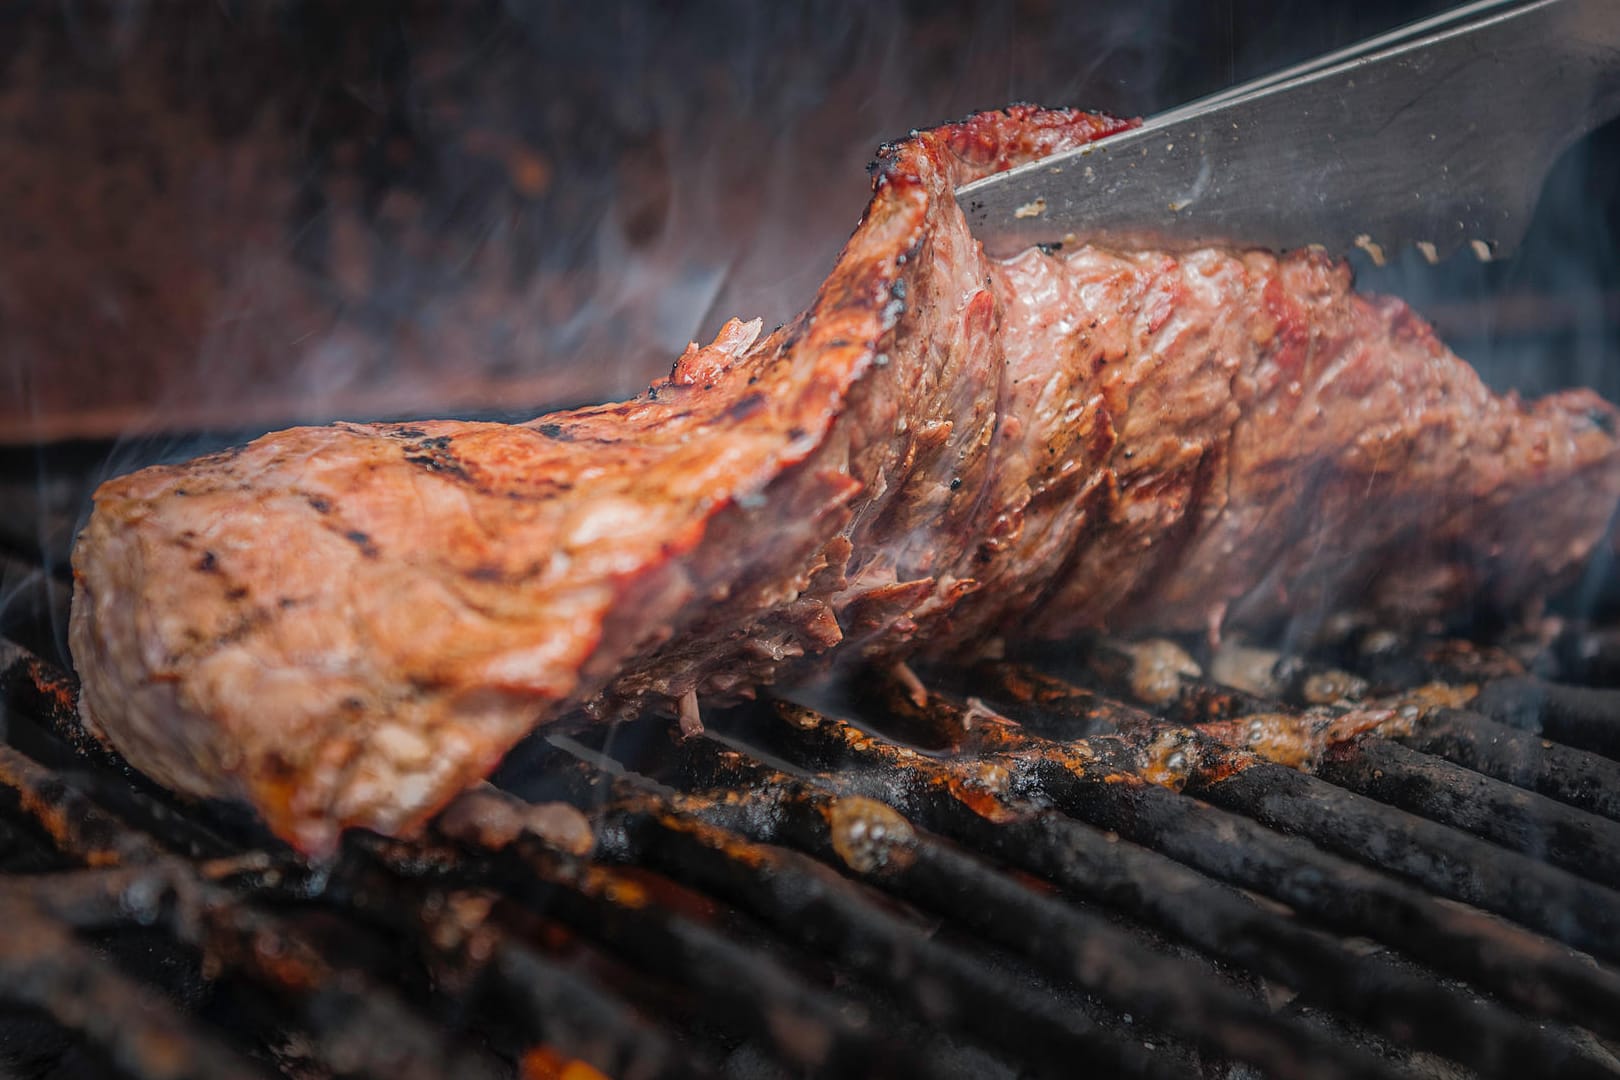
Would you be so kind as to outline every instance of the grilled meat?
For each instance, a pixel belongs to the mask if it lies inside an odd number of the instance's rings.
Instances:
[[[1319,253],[1032,251],[1005,263],[985,259],[950,194],[964,181],[1120,130],[1109,117],[1018,107],[918,135],[883,150],[866,214],[808,312],[770,336],[735,320],[636,400],[547,416],[523,425],[435,422],[293,429],[180,466],[149,469],[105,484],[75,553],[76,593],[71,634],[86,721],[140,768],[180,791],[247,800],[283,836],[310,853],[328,852],[345,826],[407,833],[492,767],[530,729],[579,706],[599,714],[655,705],[695,720],[697,702],[732,698],[845,658],[894,662],[917,650],[972,652],[999,636],[1061,636],[1086,628],[1212,628],[1297,611],[1325,613],[1345,597],[1408,621],[1473,596],[1523,603],[1569,575],[1600,542],[1620,492],[1614,409],[1588,393],[1563,393],[1529,405],[1494,395],[1401,302],[1356,296],[1346,266]]]

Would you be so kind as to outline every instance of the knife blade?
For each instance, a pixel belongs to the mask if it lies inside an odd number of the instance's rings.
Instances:
[[[1132,130],[966,185],[956,193],[971,228],[992,255],[1005,256],[1037,244],[1052,248],[1083,243],[1182,250],[1220,244],[1284,249],[1316,244],[1341,253],[1358,247],[1378,264],[1409,244],[1434,263],[1465,247],[1484,260],[1506,256],[1518,245],[1551,164],[1578,137],[1620,113],[1620,0],[1483,0],[1161,114]]]

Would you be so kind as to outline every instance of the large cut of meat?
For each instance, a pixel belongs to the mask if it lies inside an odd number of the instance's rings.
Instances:
[[[917,135],[882,151],[868,211],[807,313],[769,335],[735,320],[636,400],[546,416],[523,425],[436,422],[297,428],[176,467],[155,467],[105,484],[76,550],[72,641],[87,722],[141,769],[182,792],[247,800],[277,832],[310,853],[328,852],[345,826],[409,833],[537,725],[580,707],[599,714],[727,700],[845,659],[883,662],[984,650],[998,638],[1066,635],[1085,629],[1210,629],[1353,604],[1408,622],[1470,597],[1521,604],[1570,576],[1601,541],[1620,492],[1614,409],[1587,392],[1564,393],[1530,404],[1492,395],[1402,302],[1356,296],[1345,265],[1319,253],[1206,250],[1180,256],[1090,248],[989,261],[969,233],[951,192],[963,182],[1121,129],[1109,117],[1019,107]]]

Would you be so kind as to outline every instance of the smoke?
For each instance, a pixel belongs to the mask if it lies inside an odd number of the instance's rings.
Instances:
[[[36,5],[12,14],[0,110],[0,138],[26,149],[0,167],[0,303],[8,400],[0,402],[0,437],[8,440],[254,429],[328,417],[523,411],[634,392],[686,344],[738,313],[783,322],[807,301],[859,214],[867,193],[863,166],[883,139],[1016,98],[1146,112],[1176,100],[1175,58],[1196,51],[1198,33],[1171,0],[1098,8],[1029,3],[916,10],[898,2],[761,5],[732,0],[692,3],[349,5],[291,1],[261,5]]]
[[[1620,204],[1620,125],[1611,124],[1575,144],[1552,166],[1520,250],[1505,259],[1483,264],[1465,250],[1438,267],[1431,267],[1414,252],[1407,252],[1382,269],[1358,261],[1358,285],[1364,290],[1400,295],[1433,322],[1443,339],[1474,366],[1494,388],[1535,396],[1569,386],[1589,386],[1610,400],[1620,400]]]

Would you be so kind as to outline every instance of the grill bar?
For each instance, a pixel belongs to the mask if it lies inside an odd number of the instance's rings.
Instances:
[[[79,1033],[103,1049],[119,1068],[136,1076],[186,1080],[247,1080],[267,1074],[211,1037],[162,999],[151,995],[139,982],[114,970],[106,960],[68,934],[60,923],[44,916],[28,901],[15,895],[0,894],[0,999],[39,1008],[64,1027]]]
[[[503,942],[491,964],[491,997],[498,997],[500,1009],[518,1013],[525,1030],[534,1040],[569,1047],[577,1058],[600,1064],[605,1074],[625,1080],[658,1080],[712,1075],[718,1072],[706,1051],[680,1045],[648,1024],[629,1007],[532,949],[509,941]]]
[[[1620,885],[1620,824],[1608,820],[1389,741],[1375,738],[1363,738],[1335,746],[1324,757],[1317,774],[1330,782],[1376,800],[1464,830],[1509,849],[1550,863],[1610,888]]]
[[[274,867],[266,874],[252,874],[251,892],[283,901],[313,894],[362,919],[382,924],[407,940],[420,940],[432,978],[441,988],[468,983],[466,998],[449,1003],[454,1023],[461,1024],[487,1004],[516,1027],[519,1040],[554,1047],[624,1080],[649,1080],[706,1075],[715,1071],[703,1048],[679,1045],[669,1032],[648,1022],[630,1005],[566,961],[549,957],[488,917],[467,918],[456,901],[466,890],[446,894],[431,887],[438,882],[454,880],[463,886],[476,878],[478,869],[464,865],[455,853],[426,846],[406,847],[382,841],[355,842],[347,846],[342,861],[331,870],[300,875],[296,868]],[[474,904],[480,914],[490,905]]]
[[[1620,758],[1620,689],[1604,689],[1562,685],[1531,677],[1498,679],[1483,688],[1472,706],[1479,711],[1504,723],[1580,749],[1589,750],[1611,759]]]
[[[1544,1032],[1440,989],[1431,978],[1420,979],[1348,955],[1340,942],[1324,942],[1290,918],[1274,916],[1178,862],[1051,812],[1015,817],[981,785],[1054,797],[1062,807],[1131,836],[1132,826],[1151,826],[1135,839],[1160,843],[1204,872],[1274,896],[1335,926],[1381,939],[1479,983],[1526,1008],[1563,1016],[1574,1002],[1606,1029],[1615,1030],[1620,978],[1572,957],[1561,947],[1481,915],[1456,909],[1299,842],[1152,785],[1091,777],[1038,757],[1032,775],[957,775],[943,762],[873,739],[846,723],[790,707],[792,722],[774,728],[770,748],[821,775],[835,775],[859,789],[861,773],[880,779],[882,793],[920,822],[996,858],[1042,875],[1077,893],[1148,919],[1214,955],[1251,965],[1328,1007],[1337,1008],[1404,1041],[1429,1039],[1428,1049],[1483,1067],[1503,1057],[1535,1064],[1568,1052]],[[1138,810],[1137,798],[1168,811],[1159,822]],[[1434,1012],[1436,1023],[1417,1025],[1415,1019]]]
[[[8,746],[0,745],[0,798],[14,803],[6,808],[29,817],[50,836],[59,851],[88,866],[141,865],[163,856],[163,850],[146,836],[126,828],[59,775]]]
[[[190,864],[168,855],[148,838],[123,826],[64,780],[11,749],[0,746],[0,792],[14,790],[63,851],[90,866],[131,868],[74,890],[54,876],[44,894],[53,915],[79,928],[161,924],[177,939],[266,990],[315,1038],[318,1055],[340,1071],[391,1078],[492,1077],[501,1072],[491,1063],[454,1046],[437,1034],[441,1030],[359,970],[332,967],[316,948],[286,924],[243,903],[230,891],[198,877]],[[617,1076],[687,1076],[679,1052],[648,1037],[645,1025],[567,972],[536,957],[509,955],[503,960],[532,1007],[548,1003],[543,1033],[578,1056],[593,1054]],[[142,1032],[136,1016],[122,1033]],[[137,1076],[165,1076],[164,1071],[136,1071]],[[101,1041],[100,1028],[85,1032]]]
[[[1039,811],[1013,817],[953,792],[945,768],[929,758],[915,757],[894,767],[917,770],[914,818],[985,854],[1053,881],[1071,894],[1135,915],[1219,958],[1251,968],[1298,991],[1308,1002],[1343,1013],[1388,1036],[1405,1040],[1481,1069],[1511,1063],[1531,1070],[1570,1057],[1564,1040],[1439,983],[1354,951],[1343,942],[1257,904],[1254,900],[1166,857],[1059,814]],[[1572,1072],[1589,1064],[1569,1062]]]
[[[1186,792],[1227,809],[1238,811],[1278,830],[1297,833],[1326,848],[1415,880],[1434,892],[1491,911],[1588,952],[1610,959],[1620,957],[1620,895],[1568,873],[1334,786],[1322,780],[1279,765],[1260,764],[1212,781],[1194,776]]]
[[[411,1080],[429,1080],[448,1075],[480,1080],[498,1075],[499,1070],[490,1062],[446,1040],[439,1028],[361,971],[331,966],[314,945],[282,923],[238,902],[230,894],[196,878],[185,864],[167,860],[135,871],[98,873],[79,889],[53,890],[39,901],[54,916],[81,930],[112,928],[130,924],[158,926],[203,955],[220,970],[249,980],[311,1037],[318,1057],[339,1072]],[[163,1076],[162,1071],[137,1074]]]
[[[1602,815],[1615,763],[1500,722],[1437,710],[1411,721],[1403,744],[1369,733],[1391,710],[1375,707],[1296,709],[1192,677],[1159,715],[1117,698],[1118,670],[1094,691],[1012,663],[952,674],[965,701],[894,678],[861,685],[860,723],[783,702],[709,717],[710,736],[673,744],[657,720],[535,739],[513,762],[592,814],[583,848],[546,825],[540,808],[486,788],[523,826],[513,833],[465,811],[440,818],[440,836],[408,843],[352,836],[336,863],[305,867],[241,818],[182,807],[76,733],[70,683],[13,649],[0,662],[4,702],[28,709],[0,751],[0,857],[52,871],[0,884],[0,907],[20,906],[65,944],[62,965],[107,963],[79,939],[146,925],[205,961],[205,979],[258,1001],[331,1072],[405,1079],[556,1071],[571,1058],[634,1080],[747,1072],[761,1056],[796,1072],[859,1075],[1069,1075],[1078,1059],[1113,1075],[1167,1078],[1243,1062],[1274,1078],[1403,1076],[1435,1054],[1487,1075],[1615,1076],[1616,1062],[1571,1023],[1620,1039],[1620,973],[1571,951],[1565,943],[1602,955],[1620,911],[1620,824]],[[169,1021],[185,1054],[217,1052],[252,1072],[235,1030],[171,1009],[169,1017],[127,1013],[125,1028],[160,1045]],[[1304,746],[1320,777],[1262,761],[1241,747],[1258,713]],[[1516,722],[1542,724],[1548,695],[1535,683],[1490,683],[1510,663],[1492,654],[1474,663],[1499,703],[1542,695]],[[1603,698],[1556,706],[1600,743]],[[67,1012],[57,1019],[123,1061],[129,1046]],[[172,1075],[158,1062],[130,1059],[136,1076]],[[386,976],[374,964],[378,948],[399,954]],[[1435,893],[1486,907],[1523,925],[1440,899]],[[1412,696],[1424,710],[1458,695]],[[1335,935],[1362,934],[1396,951]]]
[[[716,1024],[743,1033],[762,1033],[781,1059],[843,1075],[865,1075],[901,1067],[895,1056],[900,1051],[861,1017],[850,1017],[833,997],[811,986],[769,954],[745,946],[721,930],[679,914],[649,891],[652,882],[597,865],[572,862],[525,837],[500,852],[489,853],[492,865],[490,882],[545,916],[559,920],[643,970],[691,988]]]
[[[1020,955],[1051,978],[1070,983],[1166,1031],[1256,1065],[1277,1076],[1388,1076],[1383,1063],[1314,1029],[1268,1013],[1261,1005],[1217,981],[1207,971],[1178,957],[1166,956],[1095,914],[1055,901],[922,831],[877,800],[804,786],[786,774],[749,768],[745,783],[772,791],[777,816],[768,822],[755,814],[726,814],[723,799],[712,810],[731,826],[759,841],[789,844],[824,861],[842,865],[859,878],[923,908],[940,912],[976,934]],[[716,769],[726,768],[715,747]]]
[[[1056,882],[1068,892],[1149,917],[1162,929],[1225,961],[1251,969],[1298,993],[1304,1002],[1366,1025],[1371,1031],[1482,1070],[1558,1068],[1563,1075],[1609,1075],[1609,1071],[1571,1051],[1565,1031],[1549,1031],[1446,985],[1433,975],[1391,962],[1387,955],[1364,955],[1336,937],[1307,927],[1162,856],[1060,815],[1046,814],[996,827],[965,818],[963,831],[977,850],[995,851],[1004,861]]]
[[[1607,626],[1595,627],[1577,624],[1569,627],[1555,646],[1561,667],[1577,677],[1574,681],[1597,686],[1614,687],[1620,683],[1620,629]]]
[[[1047,784],[1064,809],[1213,876],[1277,899],[1295,910],[1341,932],[1365,936],[1395,947],[1443,972],[1453,973],[1534,1014],[1562,1017],[1608,1037],[1620,1037],[1620,976],[1586,961],[1553,942],[1477,912],[1443,902],[1407,884],[1323,851],[1301,837],[1282,835],[1249,818],[1190,799],[1157,785],[1051,775]]]
[[[1169,1061],[1098,1027],[1094,1021],[1056,995],[1006,978],[953,948],[932,942],[925,930],[883,910],[821,864],[795,852],[744,840],[731,831],[697,823],[663,808],[625,815],[621,822],[629,846],[625,854],[736,903],[808,947],[833,953],[877,982],[912,1013],[946,1030],[962,1032],[1059,1076],[1080,1055],[1097,1070],[1118,1076],[1165,1077],[1185,1075],[1186,1061]]]
[[[1398,740],[1415,749],[1445,758],[1467,768],[1615,821],[1620,821],[1620,764],[1585,751],[1573,749],[1476,714],[1441,712]]]

